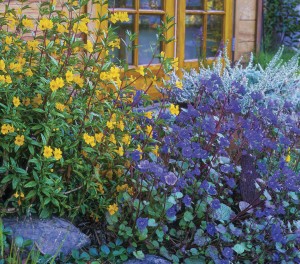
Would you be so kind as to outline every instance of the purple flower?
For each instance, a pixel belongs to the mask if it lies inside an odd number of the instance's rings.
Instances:
[[[211,207],[214,209],[219,209],[220,207],[220,201],[218,199],[214,199],[211,204]]]
[[[208,190],[207,188],[207,193],[211,195],[217,195],[217,191],[216,190],[213,186],[209,186]]]
[[[232,259],[233,255],[233,250],[231,248],[227,247],[225,247],[224,249],[223,247],[222,254],[226,259]]]
[[[149,162],[148,160],[142,160],[138,165],[138,169],[143,172],[147,171],[149,168],[150,163]]]
[[[172,172],[169,172],[164,176],[166,184],[173,186],[174,186],[177,181],[177,179],[176,175]]]
[[[140,155],[141,153],[137,150],[136,150],[132,152],[131,151],[130,155],[133,161],[137,161],[136,162],[140,160]]]
[[[177,207],[173,206],[166,211],[166,216],[169,218],[174,218],[172,217],[176,216],[176,208]]]
[[[192,200],[189,195],[185,195],[182,201],[186,207],[190,207],[191,205]]]
[[[140,217],[137,219],[136,225],[139,231],[141,232],[145,229],[147,228],[148,224],[148,218],[144,218]]]
[[[183,147],[182,151],[182,155],[187,158],[190,158],[192,155],[192,148],[190,147]]]
[[[207,230],[208,234],[212,236],[217,232],[214,224],[210,223],[207,223],[206,232]]]
[[[226,177],[225,180],[226,178],[226,183],[230,188],[234,188],[236,184],[234,179],[232,178],[230,178]]]

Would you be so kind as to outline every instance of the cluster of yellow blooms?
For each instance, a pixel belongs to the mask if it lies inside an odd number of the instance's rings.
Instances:
[[[3,124],[1,127],[1,132],[4,136],[5,135],[9,133],[13,133],[15,130],[13,126],[8,124]]]
[[[63,79],[61,77],[57,77],[56,79],[50,81],[50,89],[53,91],[55,91],[59,89],[60,88],[64,87],[65,84]]]
[[[22,202],[20,201],[22,200],[26,197],[25,196],[23,192],[19,192],[21,193],[17,192],[13,195],[17,200],[18,198],[18,205],[20,206]]]
[[[179,106],[177,105],[171,104],[169,108],[171,114],[178,116],[176,115],[178,115],[180,111],[179,110]]]
[[[96,145],[96,142],[100,143],[100,141],[101,143],[104,136],[104,134],[100,132],[98,133],[97,133],[93,136],[89,135],[88,133],[84,133],[83,136],[83,140],[84,138],[85,143],[93,147]]]
[[[54,148],[54,150],[50,147],[52,146],[45,146],[44,149],[43,154],[45,158],[49,158],[53,156],[56,160],[60,160],[62,157],[62,150],[61,152],[60,148]]]
[[[23,145],[25,140],[24,135],[17,135],[15,139],[15,145],[20,146],[22,146]]]
[[[124,184],[122,185],[118,185],[116,188],[117,192],[122,192],[126,191],[129,193],[127,194],[133,195],[134,193],[133,188],[128,186],[128,184]]]
[[[110,215],[114,215],[117,211],[118,213],[118,209],[119,209],[116,203],[109,205],[108,208],[107,208]]]
[[[51,20],[47,18],[42,18],[41,20],[40,18],[39,25],[39,29],[43,31],[46,30],[51,30],[53,28],[53,24],[52,20]]]
[[[112,14],[111,13],[110,22],[114,24],[115,24],[115,23],[120,21],[121,22],[128,22],[129,20],[128,13],[126,12],[116,12]]]

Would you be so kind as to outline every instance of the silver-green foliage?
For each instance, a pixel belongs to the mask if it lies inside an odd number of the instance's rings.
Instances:
[[[189,72],[183,70],[183,90],[178,90],[175,83],[179,78],[174,71],[170,77],[170,84],[174,89],[174,100],[181,103],[186,103],[195,102],[204,81],[212,78],[212,76],[219,76],[221,79],[221,84],[218,84],[218,88],[223,90],[226,95],[234,92],[234,85],[237,83],[245,87],[245,93],[242,99],[245,107],[251,103],[251,95],[254,93],[260,93],[265,102],[269,102],[269,100],[275,101],[280,108],[287,100],[295,104],[299,104],[300,100],[300,72],[299,65],[300,53],[297,54],[287,62],[282,62],[281,57],[284,49],[282,46],[264,70],[259,64],[253,64],[253,55],[251,55],[249,63],[244,67],[240,60],[233,66],[227,55],[226,49],[210,67],[201,67],[198,72],[193,69]]]

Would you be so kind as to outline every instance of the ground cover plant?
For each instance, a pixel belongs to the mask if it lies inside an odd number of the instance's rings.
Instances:
[[[41,218],[56,215],[68,217],[76,222],[89,219],[93,227],[104,226],[105,239],[84,252],[73,251],[71,256],[61,256],[56,263],[121,263],[131,256],[142,259],[145,253],[158,254],[175,263],[300,263],[300,223],[299,207],[300,169],[299,137],[300,131],[298,60],[294,59],[284,66],[273,62],[264,71],[251,64],[245,70],[239,66],[230,69],[227,58],[220,58],[214,67],[183,74],[183,81],[176,74],[179,60],[166,58],[164,53],[154,54],[161,60],[161,68],[169,77],[162,89],[165,95],[155,113],[136,106],[147,106],[153,103],[135,84],[137,80],[144,79],[148,87],[159,80],[158,74],[145,67],[131,68],[123,61],[112,63],[113,49],[122,45],[114,30],[118,21],[127,21],[127,13],[116,13],[88,16],[81,11],[86,2],[66,2],[60,10],[53,1],[41,3],[39,20],[31,20],[26,15],[26,2],[22,2],[20,11],[7,7],[0,19],[0,122],[1,126],[0,141],[1,205],[3,214],[12,208],[21,215],[38,214]],[[245,199],[242,190],[245,171],[242,160],[246,157],[251,161],[250,168],[257,177],[246,184],[254,186],[253,195]],[[8,230],[0,226],[1,256],[9,257]],[[165,34],[173,19],[168,18],[158,29],[158,43],[171,41]],[[24,249],[22,239],[18,238],[14,246],[18,253],[9,255],[19,257],[18,252]],[[47,258],[32,253],[32,259],[47,263]],[[33,34],[33,39],[27,39],[29,33]],[[277,63],[281,53],[274,58]],[[135,38],[128,32],[128,37]]]

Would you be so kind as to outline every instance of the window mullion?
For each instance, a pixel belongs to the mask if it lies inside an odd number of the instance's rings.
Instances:
[[[137,37],[134,41],[134,43],[135,47],[137,47],[139,43],[139,0],[134,0],[135,2],[135,6],[136,12],[134,18],[134,34],[135,32]],[[139,48],[134,48],[133,53],[133,65],[137,66],[138,64],[138,49]]]

